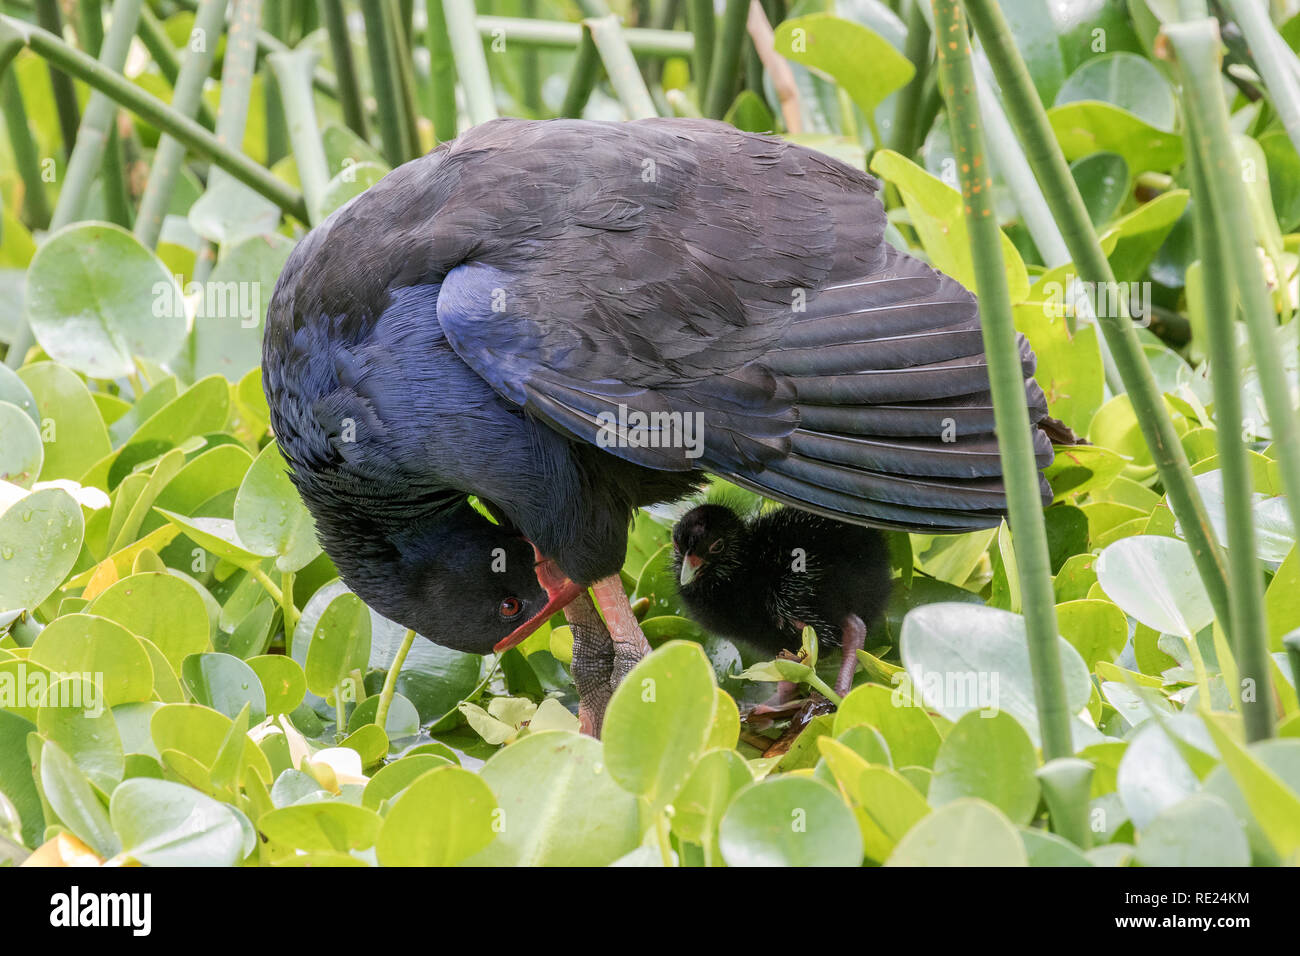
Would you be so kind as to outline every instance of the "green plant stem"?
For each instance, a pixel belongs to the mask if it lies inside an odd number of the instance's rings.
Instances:
[[[111,119],[101,167],[101,180],[106,219],[126,229],[131,230],[134,218],[126,169],[123,141],[116,112]]]
[[[435,139],[442,143],[452,139],[457,135],[457,115],[455,89],[456,69],[442,0],[427,0],[426,44],[430,57],[430,70],[429,74],[431,115]]]
[[[97,57],[101,49],[103,38],[102,7],[101,0],[81,0],[78,4],[78,20],[77,27],[80,45],[89,55]]]
[[[694,38],[693,63],[694,81],[697,95],[702,107],[710,82],[713,60],[716,29],[716,22],[712,0],[688,0],[688,21]]]
[[[543,79],[540,72],[540,60],[538,50],[534,47],[525,47],[520,55],[519,75],[522,92],[523,106],[533,118],[541,118],[543,109],[541,93]],[[521,0],[522,12],[526,18],[536,19],[538,14],[538,0]]]
[[[669,823],[665,812],[661,810],[655,814],[655,824],[656,840],[660,853],[662,864],[666,867],[671,867],[675,865],[669,830]]]
[[[583,25],[590,33],[592,42],[599,53],[610,81],[629,118],[633,120],[654,117],[658,114],[635,59],[624,39],[617,18],[611,15],[586,20]]]
[[[930,58],[930,30],[924,15],[924,0],[905,0],[908,4],[906,20],[907,34],[903,53],[916,69],[913,76],[899,93],[896,102],[892,149],[911,159],[920,144],[920,134],[918,129],[919,107],[923,92]]]
[[[411,159],[421,153],[417,115],[414,70],[411,40],[407,27],[407,18],[403,10],[402,0],[385,0],[388,6],[387,22],[390,32],[390,44],[394,52],[399,99],[402,109],[401,116]]]
[[[599,55],[589,30],[583,30],[582,40],[577,50],[565,95],[559,114],[562,117],[580,117],[599,77],[600,65]]]
[[[1002,91],[1008,115],[1082,279],[1100,288],[1115,289],[1114,273],[1098,241],[1082,199],[1006,21],[995,0],[966,0],[966,7]],[[1180,442],[1121,296],[1111,296],[1122,306],[1117,314],[1098,315],[1098,321],[1176,517],[1191,550],[1200,577],[1221,622],[1230,618],[1224,559]]]
[[[132,82],[109,70],[46,31],[20,20],[0,15],[0,31],[13,31],[30,49],[111,98],[160,130],[177,138],[192,152],[229,173],[289,214],[306,223],[308,219],[303,195],[237,150],[227,147],[199,124],[177,113],[160,100],[144,92]]]
[[[743,43],[748,39],[746,24],[750,0],[726,0],[721,26],[717,36],[707,89],[702,105],[702,112],[707,118],[722,119],[734,97]]]
[[[556,21],[531,20],[497,16],[478,16],[476,20],[476,30],[480,36],[489,37],[499,32],[507,37],[509,43],[517,46],[573,50],[580,44],[582,37],[581,24]],[[622,32],[629,47],[636,54],[654,56],[691,56],[697,48],[694,38],[691,33],[650,28],[634,28],[625,27]],[[712,39],[709,44],[711,56]]]
[[[1259,265],[1248,202],[1219,81],[1219,39],[1216,22],[1208,19],[1164,26],[1182,82],[1190,128],[1196,139],[1198,178],[1213,209],[1215,228],[1223,239],[1216,265],[1227,268],[1217,274],[1204,267],[1207,283],[1223,276],[1229,277],[1241,307],[1281,467],[1281,476],[1293,525],[1296,526],[1300,488],[1300,432],[1276,341],[1276,322],[1270,296]],[[1273,707],[1266,627],[1262,619],[1262,601],[1257,580],[1254,587],[1232,596],[1236,601],[1248,601],[1255,606],[1241,609],[1243,631],[1233,636],[1238,666],[1243,682],[1252,681],[1256,690],[1254,706],[1242,706],[1248,740],[1266,739],[1272,735]],[[1252,514],[1245,512],[1245,526],[1235,533],[1252,543],[1248,550],[1233,556],[1234,562],[1254,562]],[[1233,362],[1235,343],[1228,337],[1233,349],[1211,353],[1222,357],[1213,370],[1215,378],[1225,373],[1225,367]],[[1237,418],[1219,424],[1221,438],[1237,443]],[[1232,477],[1246,486],[1238,489],[1249,509],[1251,484],[1238,473]],[[1240,510],[1243,504],[1230,498],[1224,469],[1225,497],[1229,508]],[[1234,312],[1228,311],[1222,321],[1229,321]],[[1222,436],[1226,424],[1231,431]],[[1225,374],[1235,377],[1235,369]]]
[[[417,635],[413,629],[407,629],[386,675],[377,707],[374,723],[382,729],[386,728],[386,721],[396,689],[396,685],[401,669]]]
[[[283,571],[281,575],[280,597],[279,604],[281,608],[286,649],[291,650],[297,624],[301,616],[293,599],[295,575],[293,571]]]
[[[55,107],[66,154],[70,155],[75,144],[80,123],[80,113],[71,76],[50,62],[48,68]],[[34,6],[37,24],[52,35],[63,39],[63,21],[57,0],[37,0]]]
[[[385,158],[390,166],[396,167],[411,158],[412,154],[405,121],[400,78],[397,74],[396,52],[392,48],[392,32],[388,23],[390,7],[386,0],[376,0],[361,5],[365,20],[365,31],[373,89],[378,108],[380,130]]]
[[[1070,719],[1062,673],[1050,560],[1022,370],[1003,258],[984,133],[981,123],[965,19],[958,0],[933,0],[934,27],[943,87],[959,170],[980,308],[980,315],[1011,527],[1015,548],[1044,760],[1072,755]]]
[[[287,599],[283,591],[260,566],[254,566],[248,569],[248,573],[264,588],[273,601],[283,607]]]
[[[8,135],[18,172],[23,182],[23,205],[28,225],[34,229],[44,229],[49,225],[51,210],[41,175],[39,152],[29,124],[20,86],[13,70],[6,70],[0,76],[0,110],[4,115]]]
[[[321,219],[324,194],[330,178],[328,165],[315,112],[311,75],[319,54],[311,48],[303,47],[293,51],[268,55],[267,60],[275,74],[288,124],[288,133],[312,223],[317,225]]]
[[[338,89],[338,99],[346,125],[364,140],[368,137],[366,119],[342,0],[320,0],[319,4],[328,33]]]
[[[842,698],[813,671],[810,669],[810,673],[806,680],[810,687],[819,693],[837,707],[842,703]]]
[[[223,29],[227,0],[203,0],[196,15],[194,29],[203,31],[204,38],[212,38],[212,42],[203,42],[201,50],[189,45],[174,87],[171,108],[181,115],[192,118],[201,100],[203,85],[212,68],[217,45],[215,40]],[[162,225],[185,154],[185,146],[171,136],[164,133],[159,140],[135,223],[135,236],[150,249],[156,246]]]
[[[457,73],[464,93],[467,113],[472,126],[497,118],[497,112],[492,82],[482,44],[476,24],[473,0],[443,0],[444,16]]]

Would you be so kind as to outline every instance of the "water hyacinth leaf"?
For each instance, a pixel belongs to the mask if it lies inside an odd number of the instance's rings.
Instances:
[[[755,782],[735,796],[719,825],[719,848],[728,866],[859,866],[863,856],[862,838],[854,814],[829,786],[811,777],[784,775]]]
[[[901,655],[913,687],[931,708],[954,722],[972,710],[1000,710],[1013,715],[1036,742],[1039,728],[1023,617],[999,609],[955,603],[939,603],[918,607],[909,613],[903,624]],[[1087,667],[1072,646],[1058,637],[1068,713],[1076,714],[1086,706],[1092,687]]]
[[[17,406],[5,401],[0,401],[0,479],[30,489],[40,475],[44,460],[44,448],[40,432],[30,416]]]
[[[121,857],[149,866],[234,866],[253,850],[253,843],[238,811],[191,788],[174,782],[149,778],[135,778],[125,782],[114,791],[109,810],[113,827],[122,840]]]
[[[260,363],[262,333],[266,312],[275,283],[293,247],[292,240],[273,233],[248,238],[223,253],[202,288],[192,330],[186,345],[185,358],[190,378],[197,379],[217,373],[230,381],[236,381]]]
[[[1116,790],[1129,817],[1140,831],[1147,826],[1166,808],[1172,806],[1199,789],[1200,783],[1175,745],[1158,725],[1150,721],[1134,734],[1120,762],[1117,774]]]
[[[198,653],[184,658],[180,675],[187,689],[196,702],[212,708],[233,719],[247,705],[250,709],[250,721],[256,723],[265,718],[267,711],[265,694],[257,674],[242,659],[223,653]]]
[[[254,551],[275,555],[277,569],[292,572],[301,569],[320,553],[313,522],[289,478],[286,464],[275,443],[271,441],[259,454],[245,475],[235,501],[234,516],[236,531],[242,541]]]
[[[1256,494],[1252,496],[1255,531],[1256,555],[1260,560],[1276,564],[1284,560],[1295,544],[1296,538],[1285,497]],[[1227,519],[1221,471],[1216,469],[1196,475],[1194,479],[1216,533],[1220,541],[1227,541]]]
[[[401,793],[415,780],[434,769],[452,765],[446,758],[432,754],[415,754],[405,756],[382,767],[372,776],[363,793],[363,806],[373,810],[379,810],[383,802],[391,799]]]
[[[146,649],[133,634],[115,622],[98,616],[77,613],[64,615],[55,619],[38,636],[31,649],[30,660],[61,674],[89,675],[102,689],[105,706],[112,707],[128,702],[150,700],[153,693],[153,668]]]
[[[160,261],[131,234],[113,224],[92,222],[69,225],[45,239],[34,257],[27,273],[26,305],[29,323],[37,341],[52,359],[93,378],[114,378],[135,372],[134,356],[163,361],[175,354],[184,338],[186,323],[179,286]]]
[[[1028,866],[1028,857],[1017,830],[1007,817],[989,803],[973,798],[963,798],[941,807],[921,821],[905,835],[886,862],[886,866]]]
[[[923,793],[899,772],[887,766],[873,765],[845,744],[837,740],[823,738],[818,741],[819,747],[833,775],[850,799],[857,819],[866,858],[878,862],[884,862],[905,834],[931,811]]]
[[[30,389],[19,375],[7,366],[0,366],[0,402],[6,402],[20,409],[38,427],[41,423],[41,418],[38,412],[35,397]]]
[[[1090,220],[1094,227],[1100,228],[1109,222],[1119,210],[1128,192],[1128,167],[1123,157],[1115,153],[1101,152],[1080,159],[1071,164],[1071,172],[1088,211]]]
[[[497,866],[605,866],[637,847],[640,838],[638,800],[615,782],[604,763],[601,743],[591,738],[556,730],[529,735],[490,757],[479,773],[491,788],[505,824],[494,841],[469,861],[470,865]],[[578,832],[584,835],[580,841],[573,838]]]
[[[616,689],[606,711],[603,735],[606,765],[611,776],[629,792],[646,798],[653,807],[661,807],[670,801],[684,782],[709,737],[715,706],[715,687],[713,669],[699,645],[673,640],[639,662]]]
[[[1169,82],[1152,62],[1135,54],[1123,51],[1101,55],[1086,61],[1068,77],[1055,98],[1055,105],[1089,100],[1109,103],[1125,110],[1156,129],[1168,132],[1174,129],[1176,111],[1174,94]]]
[[[712,846],[716,841],[717,828],[732,798],[740,789],[753,782],[753,775],[745,761],[732,749],[715,749],[707,752],[700,758],[681,790],[673,801],[672,829],[682,839],[705,846]]]
[[[58,588],[74,565],[82,545],[84,523],[81,508],[67,492],[59,488],[47,488],[30,493],[0,513],[0,611],[36,608]]]
[[[305,674],[295,660],[285,655],[277,654],[250,657],[245,662],[261,682],[265,698],[265,712],[272,715],[290,713],[302,703],[306,692]]]
[[[856,726],[865,725],[877,729],[887,744],[895,766],[913,765],[931,767],[940,745],[940,734],[923,706],[911,706],[912,697],[899,688],[892,690],[877,684],[864,684],[849,692],[836,712],[833,732],[837,736]]]
[[[1189,546],[1181,540],[1161,536],[1141,535],[1122,539],[1106,547],[1099,556],[1095,566],[1101,588],[1122,610],[1153,630],[1190,638],[1214,620],[1214,611],[1197,571]]]
[[[223,444],[203,451],[187,462],[178,474],[166,485],[155,503],[157,507],[186,515],[192,515],[197,509],[223,492],[238,488],[253,459],[242,446],[231,444]]]
[[[210,630],[205,605],[197,590],[182,578],[166,573],[146,572],[122,578],[98,595],[87,609],[91,613],[117,622],[137,636],[149,639],[163,654],[173,669],[178,671],[187,656],[208,650]]]
[[[452,866],[471,858],[491,844],[499,829],[496,799],[488,784],[478,775],[454,766],[446,766],[431,770],[411,783],[395,801],[384,818],[376,848],[379,861],[385,866]],[[506,816],[505,826],[509,827],[512,821]]]
[[[1048,111],[1048,118],[1066,159],[1073,161],[1098,152],[1112,152],[1123,156],[1130,172],[1135,175],[1148,170],[1165,171],[1179,164],[1183,157],[1182,139],[1179,135],[1160,130],[1124,109],[1104,102],[1088,100],[1057,105]]]
[[[313,629],[310,643],[307,649],[304,671],[308,689],[320,696],[327,696],[355,669],[364,670],[369,656],[371,629],[369,609],[354,594],[347,592],[337,596],[327,606]]]
[[[39,362],[20,368],[18,375],[24,385],[28,387],[35,399],[44,454],[41,476],[46,481],[61,479],[78,480],[98,461],[112,451],[107,429],[93,398],[82,379],[68,368],[53,362]]]
[[[195,543],[218,557],[246,570],[259,566],[268,555],[258,554],[250,549],[240,540],[233,519],[206,517],[190,518],[156,506],[160,514]]]
[[[270,840],[296,850],[341,852],[363,849],[374,845],[384,821],[374,810],[338,801],[323,801],[299,804],[270,811],[258,819],[257,827]]]
[[[39,843],[44,830],[44,822],[41,801],[32,772],[32,762],[27,749],[28,734],[37,730],[34,723],[7,709],[0,709],[0,790],[10,801],[17,811],[21,824],[21,839],[27,846],[34,846]]]
[[[229,385],[220,375],[212,375],[197,382],[155,411],[132,433],[109,469],[109,486],[114,487],[137,466],[161,455],[172,448],[182,446],[197,436],[220,431],[225,425],[230,406]]]
[[[1025,824],[1031,820],[1039,802],[1039,785],[1035,775],[1037,761],[1033,744],[1024,730],[1010,714],[970,712],[957,721],[943,741],[934,762],[933,775],[927,797],[932,806],[938,807],[965,797],[978,797],[1000,809],[1015,823]]]
[[[81,676],[70,676],[52,684],[47,691],[37,715],[37,727],[43,736],[59,745],[94,785],[102,792],[109,793],[122,781],[125,768],[123,745],[113,716],[93,683]]]
[[[1114,662],[1128,642],[1128,623],[1123,612],[1112,602],[1094,599],[1080,599],[1057,604],[1058,626],[1062,636],[1078,651],[1089,671],[1093,670],[1098,661]]]
[[[1276,866],[1282,864],[1282,859],[1251,810],[1246,798],[1226,765],[1219,763],[1204,780],[1204,791],[1221,797],[1229,804],[1246,833],[1255,865]],[[1300,793],[1300,740],[1284,737],[1262,742],[1251,746],[1248,752],[1288,788],[1295,793]]]
[[[1221,718],[1205,715],[1206,727],[1218,748],[1226,766],[1260,828],[1284,864],[1293,864],[1300,859],[1300,792],[1288,786],[1273,769],[1231,737],[1220,724]]]
[[[46,802],[59,821],[103,858],[112,857],[120,848],[120,842],[112,827],[108,812],[97,796],[88,778],[60,746],[52,741],[46,739],[41,746],[38,760],[41,788]]]
[[[1195,793],[1161,811],[1154,820],[1139,832],[1136,853],[1137,862],[1142,866],[1205,867],[1247,866],[1250,862],[1250,849],[1245,835],[1232,810],[1224,800],[1211,794]]]
[[[861,24],[823,13],[814,13],[780,23],[775,31],[774,48],[785,57],[833,78],[866,115],[870,116],[890,94],[906,85],[916,71],[913,64],[875,31]]]

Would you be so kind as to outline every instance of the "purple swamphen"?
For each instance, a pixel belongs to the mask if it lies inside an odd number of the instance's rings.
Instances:
[[[590,586],[614,644],[596,656],[610,668],[601,695],[579,708],[586,728],[597,728],[609,686],[647,649],[619,578],[634,509],[691,493],[711,472],[767,497],[843,521],[922,532],[961,532],[998,523],[1005,501],[977,303],[963,286],[884,242],[885,213],[873,177],[809,148],[706,120],[654,119],[628,123],[496,120],[401,167],[332,215],[300,241],[279,278],[267,316],[263,370],[273,429],[325,549],[349,587],[377,611],[440,644],[481,654],[515,645],[562,607],[591,624]],[[1031,377],[1035,357],[1022,339],[1022,361],[1039,467],[1052,460],[1052,440],[1073,437],[1048,415],[1044,394]],[[473,494],[496,521],[465,505]]]

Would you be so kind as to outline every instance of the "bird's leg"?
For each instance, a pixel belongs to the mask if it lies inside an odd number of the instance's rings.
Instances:
[[[856,652],[864,647],[866,632],[865,623],[855,614],[848,614],[841,623],[841,648],[842,658],[834,689],[836,694],[842,698],[848,694],[852,687],[853,676],[857,666]]]
[[[585,589],[564,611],[573,635],[572,674],[579,696],[579,719],[581,732],[590,736],[599,737],[602,727],[604,712],[613,691],[611,678],[614,661],[614,646],[604,622],[598,613]]]
[[[604,615],[603,619],[585,590],[564,611],[574,636],[572,672],[579,695],[580,731],[598,738],[602,729],[605,710],[614,691],[622,679],[651,650],[632,611],[618,574],[596,582],[591,589]]]

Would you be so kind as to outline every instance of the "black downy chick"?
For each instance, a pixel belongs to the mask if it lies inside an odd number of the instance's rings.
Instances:
[[[867,626],[883,612],[892,584],[888,547],[883,536],[875,529],[843,523],[793,508],[771,509],[747,521],[726,505],[711,503],[697,506],[680,519],[673,531],[673,564],[683,602],[690,616],[709,632],[748,644],[774,656],[781,650],[798,650],[804,626],[812,626],[821,646],[842,646],[842,660],[834,690],[842,697],[851,689],[857,651],[863,647]]]

